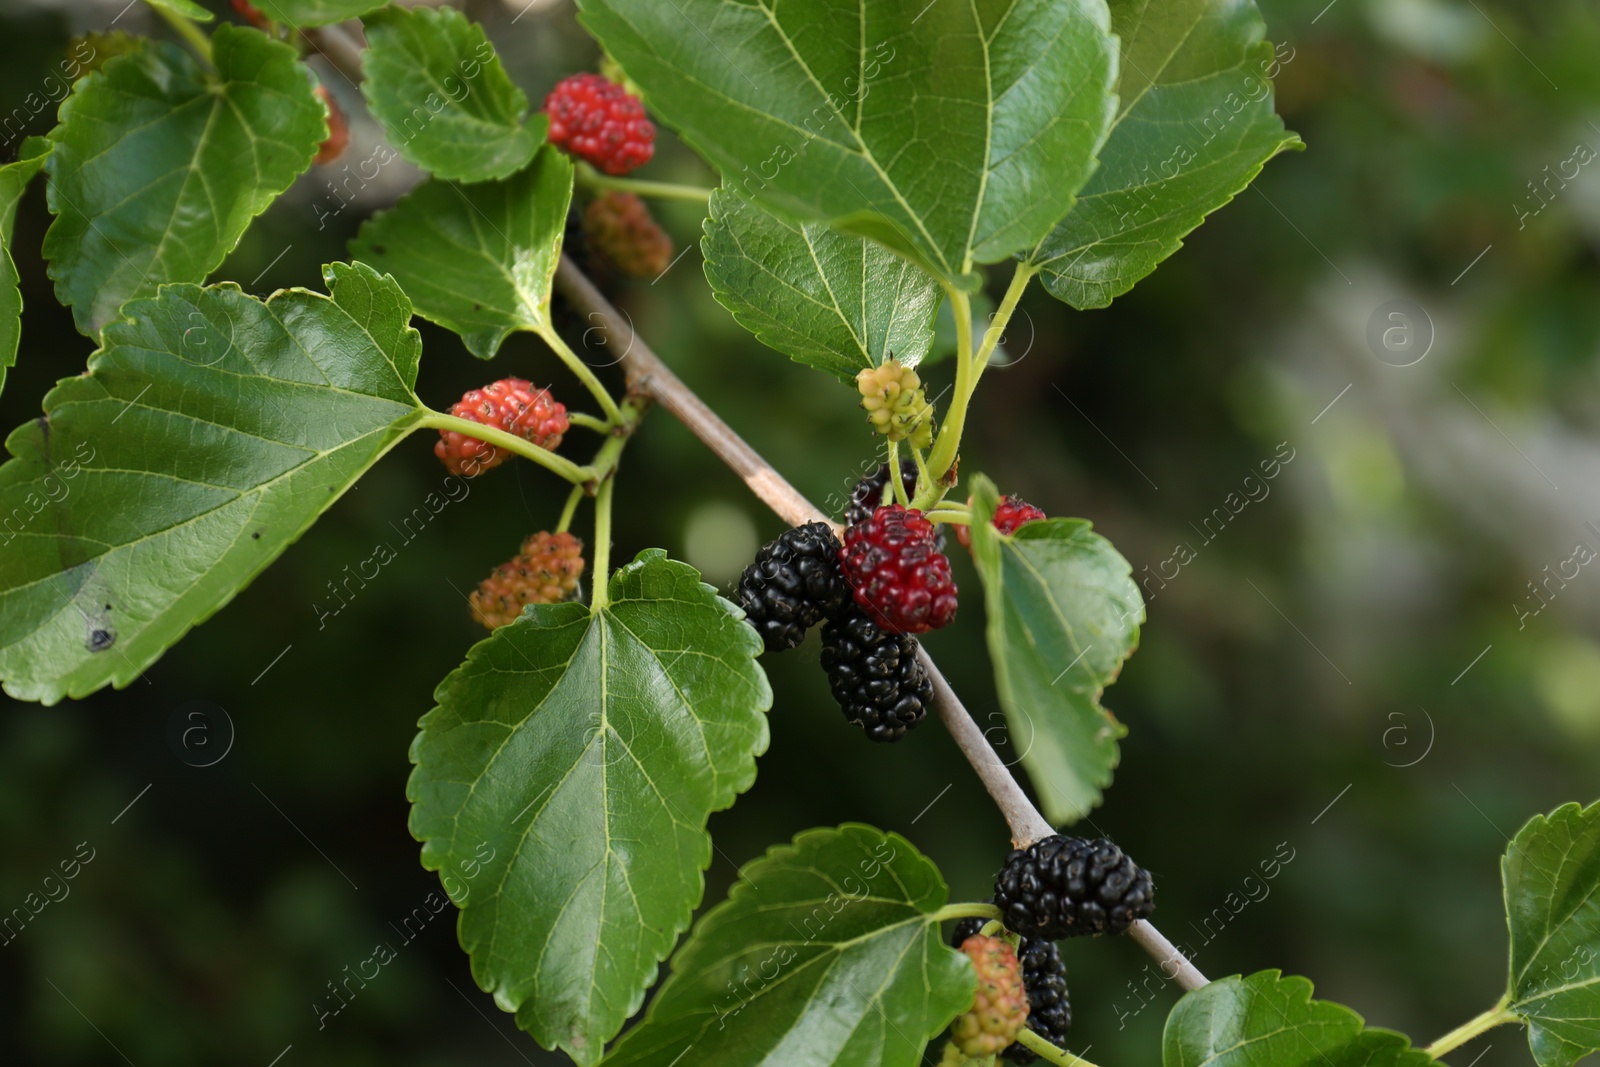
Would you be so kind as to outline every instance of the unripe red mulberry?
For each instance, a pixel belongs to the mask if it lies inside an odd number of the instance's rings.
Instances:
[[[957,593],[948,558],[938,551],[936,528],[919,511],[892,504],[877,508],[870,518],[846,529],[840,561],[857,603],[876,624],[893,633],[914,634],[943,627],[953,621],[957,610]]]
[[[1010,535],[1025,523],[1044,519],[1048,517],[1044,511],[1028,503],[1014,493],[1003,498],[997,507],[992,524],[1000,533]],[[959,525],[957,529],[957,539],[964,546],[971,548],[971,535],[969,526]]]
[[[591,163],[607,174],[623,175],[648,162],[653,154],[655,127],[646,116],[642,103],[621,86],[598,74],[586,73],[566,78],[557,84],[545,100],[545,110],[549,116],[549,142]]]
[[[671,266],[673,251],[672,240],[656,222],[643,200],[631,193],[609,191],[590,202],[583,212],[583,231],[590,247],[600,252],[623,273],[631,276],[654,278]]]
[[[344,152],[350,141],[350,129],[345,114],[325,86],[318,85],[315,91],[326,107],[329,134],[319,147],[314,163],[320,165],[325,165],[336,161]]]
[[[520,553],[511,560],[500,565],[469,597],[474,619],[491,630],[515,621],[527,604],[560,602],[573,596],[585,567],[581,541],[568,532],[551,533],[542,531],[530,535],[524,542]]]
[[[972,959],[977,975],[977,987],[974,1006],[951,1024],[952,1038],[957,1047],[970,1058],[997,1054],[1012,1044],[1028,1017],[1029,1006],[1015,951],[1005,939],[975,935],[962,942],[961,949]]]
[[[252,26],[258,29],[266,29],[269,24],[268,18],[248,0],[231,0],[231,7]]]
[[[570,426],[565,407],[553,399],[548,389],[534,387],[526,379],[508,378],[467,393],[451,409],[451,415],[515,434],[538,446],[554,450]],[[472,477],[503,462],[507,455],[486,442],[453,430],[441,430],[435,453],[452,473]]]

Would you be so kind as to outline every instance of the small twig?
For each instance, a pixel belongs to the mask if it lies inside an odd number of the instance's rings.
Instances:
[[[555,277],[556,288],[585,315],[604,323],[620,350],[630,390],[648,396],[670,412],[725,462],[775,513],[795,527],[811,521],[830,521],[716,414],[660,360],[580,269],[563,256]],[[1054,833],[1054,829],[1033,804],[998,756],[925,649],[919,649],[919,657],[934,686],[934,705],[946,727],[1007,820],[1015,845],[1022,846]],[[1148,922],[1140,921],[1130,930],[1130,937],[1161,964],[1165,973],[1187,991],[1207,984],[1203,975]]]
[[[1148,920],[1137,920],[1130,926],[1127,935],[1156,960],[1164,975],[1186,991],[1198,990],[1208,984],[1208,979],[1163,935]]]
[[[354,86],[362,80],[362,47],[350,34],[336,24],[303,30],[303,36],[313,50],[343,75]]]
[[[556,277],[557,288],[583,312],[599,315],[609,334],[607,346],[624,352],[622,359],[630,390],[646,394],[669,411],[720,457],[774,512],[792,525],[829,519],[774,470],[663,363],[584,274],[563,255]]]
[[[919,659],[933,684],[935,706],[945,726],[974,769],[1001,811],[1011,831],[1014,846],[1022,847],[1054,833],[1053,828],[1026,795],[949,685],[925,648],[919,646]]]

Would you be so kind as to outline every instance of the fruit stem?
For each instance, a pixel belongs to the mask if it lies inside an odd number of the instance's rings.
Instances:
[[[208,36],[191,20],[159,4],[151,4],[158,15],[162,18],[198,53],[208,66],[214,67],[211,42]]]
[[[949,507],[951,508],[939,508],[923,513],[930,522],[960,525],[971,525],[971,514],[969,509]]]
[[[617,404],[588,366],[570,348],[548,321],[536,328],[536,332],[562,360],[568,368],[586,387],[600,405],[611,426],[615,427],[624,425],[624,419]]]
[[[626,178],[603,174],[588,163],[580,162],[576,169],[577,180],[592,188],[629,192],[642,196],[660,199],[673,199],[707,203],[712,190],[708,188],[673,183]]]
[[[974,388],[984,372],[1007,327],[1023,293],[1040,268],[1032,264],[1021,261],[1017,266],[1001,302],[984,334],[983,340],[975,357]]]
[[[1025,1027],[1018,1034],[1016,1042],[1038,1054],[1042,1059],[1059,1067],[1096,1067],[1091,1062],[1059,1048]]]
[[[939,483],[954,464],[958,453],[967,410],[974,386],[971,305],[969,293],[946,284],[945,290],[953,312],[958,347],[956,379],[952,401],[927,460],[926,469],[933,476],[920,479],[915,506],[924,511],[943,498],[946,487]]]
[[[594,474],[589,468],[580,467],[571,461],[519,436],[500,429],[436,411],[428,410],[419,423],[420,427],[455,431],[526,458],[546,468],[572,484],[581,485],[593,480]]]
[[[895,500],[900,506],[910,508],[910,503],[901,474],[899,454],[899,442],[891,439],[888,443],[888,457],[889,481]]]
[[[1437,1059],[1491,1029],[1502,1024],[1519,1021],[1519,1017],[1507,1007],[1511,998],[1508,991],[1493,1007],[1435,1041],[1424,1050],[1428,1055]]]
[[[926,485],[933,481],[928,469],[926,459],[922,450],[912,445],[911,450],[918,474],[918,485]]]
[[[560,516],[555,532],[559,533],[566,532],[569,528],[579,502],[586,496],[584,485],[577,485],[570,491]]]
[[[614,429],[614,425],[606,420],[580,412],[568,412],[569,422],[573,425],[601,433],[608,434]]]
[[[598,613],[608,605],[609,581],[609,561],[611,542],[612,503],[615,480],[614,474],[601,481],[596,497],[594,544],[593,592],[591,598],[591,613]]]
[[[667,410],[719,457],[773,512],[793,526],[828,519],[670,370],[573,262],[563,256],[556,274],[556,287],[582,312],[600,317],[610,333],[622,340],[624,366],[631,394],[629,404],[653,400]],[[1019,785],[925,649],[919,647],[918,658],[934,687],[934,708],[1007,822],[1015,845],[1021,847],[1055,832]],[[1164,974],[1186,991],[1207,985],[1207,978],[1147,920],[1137,920],[1126,935],[1161,965]]]
[[[998,908],[991,904],[976,902],[964,902],[944,906],[934,913],[933,920],[940,922],[956,919],[975,918],[997,921],[1001,919],[1001,914]]]
[[[621,455],[635,428],[642,418],[647,402],[643,398],[629,397],[624,403],[620,412],[621,423],[610,431],[611,435],[597,451],[586,470],[591,474],[591,480],[584,490],[592,495],[596,492],[601,481],[612,476],[619,466]]]

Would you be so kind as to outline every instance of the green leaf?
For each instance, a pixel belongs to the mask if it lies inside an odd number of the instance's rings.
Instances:
[[[1167,1018],[1163,1040],[1163,1067],[1427,1067],[1437,1062],[1421,1050],[1412,1048],[1404,1035],[1383,1029],[1365,1028],[1362,1018],[1352,1010],[1334,1002],[1311,1000],[1312,982],[1271,969],[1242,977],[1237,975],[1215,981],[1183,997]]]
[[[649,104],[722,172],[727,189],[802,219],[830,221],[886,244],[954,284],[976,288],[971,268],[1033,247],[1067,211],[1089,173],[1111,117],[1117,56],[1104,0],[972,0],[968,3],[914,3],[904,0],[779,4],[731,3],[722,0],[580,0],[584,22],[645,92]]]
[[[1583,809],[1572,803],[1529,821],[1511,842],[1501,864],[1510,935],[1510,1010],[1526,1022],[1533,1056],[1542,1067],[1567,1067],[1600,1048],[1600,802]]]
[[[422,411],[413,393],[421,340],[408,325],[411,309],[398,285],[362,266],[337,264],[326,271],[331,297],[295,288],[262,303],[229,284],[202,289],[188,284],[166,286],[159,297],[129,304],[126,318],[107,326],[104,346],[89,359],[89,374],[61,380],[45,399],[45,415],[14,430],[5,444],[14,457],[0,468],[0,678],[11,697],[49,703],[128,683],[191,628],[218,610],[286,548],[372,464],[410,430]]]
[[[1011,741],[1036,785],[1046,817],[1054,824],[1076,822],[1098,804],[1120,758],[1117,742],[1127,731],[1098,701],[1136,646],[1145,609],[1126,560],[1083,519],[1053,519],[1028,523],[1007,537],[991,526],[998,497],[992,482],[980,475],[974,482],[972,533],[974,559],[985,586],[988,643]]]
[[[801,223],[778,217],[720,188],[711,197],[703,244],[705,270],[716,298],[744,326],[770,347],[852,385],[858,370],[879,365],[891,352],[903,365],[916,366],[934,342],[932,321],[943,295],[936,281],[918,267],[860,236],[842,233],[822,223]]]
[[[372,111],[404,158],[440,177],[473,182],[505,177],[525,166],[543,141],[547,120],[542,114],[533,128],[523,124],[529,110],[526,95],[512,83],[482,29],[453,8],[388,8],[364,20],[369,46],[364,55],[362,89]]]
[[[206,73],[189,53],[175,45],[152,42],[80,81],[62,106],[48,165],[48,204],[57,217],[45,237],[44,249],[61,303],[71,305],[79,330],[95,337],[129,299],[153,295],[162,283],[203,281],[235,246],[252,219],[308,168],[327,129],[322,105],[293,49],[251,29],[222,25],[212,37],[216,75]]]
[[[903,837],[854,823],[837,828],[809,830],[747,865],[725,901],[705,915],[672,961],[672,973],[642,1022],[629,1032],[606,1060],[607,1067],[671,1067],[690,1049],[695,1067],[743,1067],[754,1063],[822,1067],[915,1067],[929,1040],[972,1003],[976,980],[968,957],[944,944],[936,915],[949,893],[936,867]]]
[[[22,143],[18,160],[0,167],[0,389],[4,386],[7,368],[14,365],[20,339],[23,302],[19,287],[20,277],[9,250],[16,207],[31,180],[43,165],[51,149],[51,143],[46,138],[30,137]]]
[[[119,30],[113,30],[108,32],[90,31],[72,42],[69,62],[75,66],[75,72],[71,75],[74,81],[104,68],[112,59],[139,51],[147,44],[147,38]]]
[[[1072,209],[1029,258],[1045,265],[1042,282],[1053,295],[1077,308],[1105,307],[1182,246],[1182,238],[1247,186],[1270,158],[1287,149],[1304,146],[1275,113],[1271,77],[1279,67],[1257,6],[1247,0],[1179,0],[1153,5],[1146,0],[1111,0],[1113,28],[1122,41],[1120,99],[1115,127],[1099,154],[1100,165]]]
[[[713,855],[705,824],[711,812],[728,807],[755,779],[755,757],[766,749],[771,691],[755,659],[762,645],[736,609],[700,580],[696,570],[649,549],[611,577],[609,603],[595,613],[576,603],[538,605],[473,648],[464,664],[442,682],[412,748],[411,831],[423,844],[424,867],[448,872],[492,849],[481,881],[450,891],[462,909],[459,932],[476,980],[544,1046],[566,1049],[580,1064],[592,1064],[642,1000],[703,894],[703,873]]]
[[[298,29],[316,27],[365,16],[388,6],[390,0],[252,0],[253,4],[271,20]]]
[[[393,274],[414,302],[418,314],[461,335],[470,352],[483,359],[492,357],[509,333],[547,327],[554,272],[559,261],[573,181],[571,161],[553,147],[544,148],[530,167],[504,181],[461,186],[435,178],[422,184],[391,209],[367,220],[350,246],[352,255]]]
[[[183,17],[202,22],[211,22],[215,17],[213,13],[192,0],[147,0],[154,6],[168,10]]]

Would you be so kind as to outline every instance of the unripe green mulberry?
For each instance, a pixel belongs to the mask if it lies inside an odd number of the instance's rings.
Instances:
[[[972,959],[977,975],[977,989],[973,1007],[951,1024],[952,1039],[962,1053],[973,1058],[997,1054],[1013,1043],[1028,1017],[1029,1005],[1014,949],[1005,939],[975,935],[962,942],[961,949]]]
[[[994,1061],[993,1056],[969,1057],[952,1041],[945,1044],[938,1067],[993,1067]]]
[[[919,377],[915,370],[890,359],[880,366],[863,370],[857,374],[858,389],[862,396],[862,404],[875,431],[893,441],[907,440],[916,448],[927,448],[933,441],[932,409],[924,394]]]

